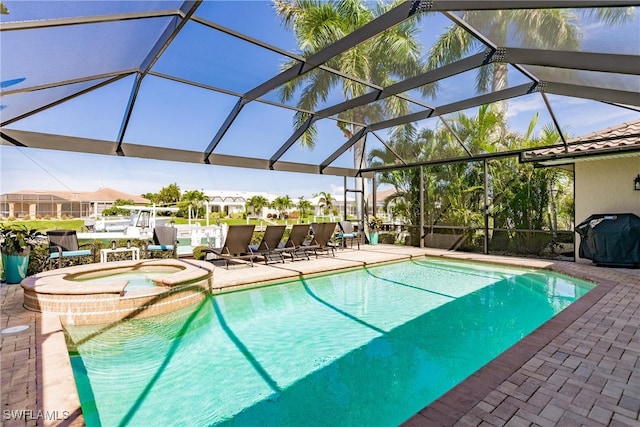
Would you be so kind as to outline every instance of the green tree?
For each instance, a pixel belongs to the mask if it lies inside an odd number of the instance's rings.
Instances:
[[[285,27],[293,30],[303,56],[307,57],[321,50],[391,9],[397,2],[384,5],[380,3],[372,7],[364,0],[274,0],[275,9]],[[358,45],[326,62],[327,66],[357,78],[385,87],[394,83],[398,77],[405,78],[417,75],[422,69],[420,58],[422,49],[417,37],[418,29],[416,19],[411,19],[389,29],[380,35]],[[369,92],[369,87],[350,79],[342,78],[335,74],[316,68],[283,86],[279,94],[283,102],[289,101],[300,92],[298,107],[307,111],[314,111],[320,102],[324,101],[333,88],[340,87],[346,101]],[[366,105],[340,113],[337,123],[346,138],[350,138],[361,129],[360,124],[382,120],[387,116],[403,115],[409,113],[409,104],[397,97],[389,97],[374,106]],[[360,139],[353,147],[354,167],[360,168],[364,159],[364,139]],[[316,130],[313,124],[301,137],[300,142],[303,147],[313,148],[316,141]],[[308,118],[308,113],[296,112],[293,125],[299,128]],[[364,191],[364,179],[356,178],[356,187]],[[360,216],[361,193],[356,193],[358,216]],[[293,66],[292,61],[284,66]]]
[[[319,197],[318,202],[318,206],[322,208],[323,214],[326,215],[333,209],[333,203],[335,199],[332,196],[330,192],[321,192],[313,196],[315,197]]]
[[[170,205],[171,204],[175,204],[181,200],[181,192],[180,187],[176,184],[178,183],[174,183],[162,188],[159,193],[158,202],[160,204]]]
[[[441,127],[434,131],[426,129],[416,133],[409,125],[404,133],[398,133],[390,142],[390,149],[374,150],[368,155],[371,165],[378,165],[400,163],[395,154],[409,162],[426,161],[448,155],[462,155],[465,151],[462,146],[471,153],[475,154],[552,144],[559,141],[559,134],[552,126],[545,127],[541,139],[532,136],[537,120],[535,115],[524,135],[520,135],[508,130],[503,112],[493,106],[482,106],[474,117],[461,113],[452,118],[449,125],[460,140],[452,138],[448,128]],[[494,226],[500,228],[541,229],[549,223],[548,212],[550,189],[557,186],[557,171],[550,169],[536,169],[530,164],[520,165],[515,158],[489,161],[490,172],[489,193],[493,200],[492,214]],[[482,224],[484,200],[484,166],[482,161],[447,165],[424,167],[425,187],[425,219],[427,224],[477,227]],[[394,202],[394,214],[404,216],[409,224],[418,225],[420,218],[420,168],[390,170],[379,173],[379,182],[392,185],[396,191],[384,202]],[[493,233],[494,238],[508,244],[509,233]]]
[[[149,193],[151,192],[147,193],[141,194],[142,197],[148,200],[153,204],[154,204],[158,205],[160,202],[160,194],[158,193]]]
[[[119,208],[119,206],[134,205],[134,201],[132,200],[117,199],[113,202],[112,206],[102,211],[102,216],[126,216],[130,214],[130,210]]]
[[[269,201],[265,197],[260,195],[256,195],[248,199],[245,204],[245,208],[247,211],[251,210],[255,214],[261,215],[263,208],[269,206]]]
[[[0,2],[0,14],[9,14],[9,10],[8,9],[4,3],[5,2]]]
[[[604,22],[610,25],[623,22],[633,17],[635,12],[633,7],[626,8],[554,9],[480,11],[464,11],[461,18],[484,35],[498,47],[517,45],[532,48],[562,50],[575,50],[579,48],[583,30],[579,27],[580,17],[597,22]],[[557,187],[557,174],[549,170],[533,170],[532,165],[517,165],[513,159],[491,163],[491,192],[493,199],[493,219],[495,228],[541,228],[543,223],[542,213],[551,200],[553,210],[557,208],[555,198],[548,199],[549,190]],[[481,108],[475,120],[460,114],[457,119],[457,130],[473,154],[480,152],[493,152],[500,148],[520,148],[552,143],[560,139],[556,128],[545,127],[540,138],[533,138],[531,125],[524,136],[519,137],[508,132],[504,117],[505,103],[497,102],[494,109]],[[483,50],[487,48],[460,25],[452,25],[447,32],[443,33],[429,51],[428,68],[432,69],[461,59],[471,52]],[[476,91],[481,92],[502,90],[508,86],[508,65],[503,62],[494,62],[479,68],[476,77]],[[481,165],[477,163],[466,172],[474,171],[467,178],[470,191],[481,183]],[[473,125],[474,120],[484,127],[478,128]],[[538,116],[534,116],[530,124],[535,124]],[[493,236],[501,238],[499,232]],[[449,186],[454,191],[459,189]]]
[[[280,218],[284,218],[286,210],[294,206],[291,198],[287,195],[284,196],[281,196],[276,198],[271,204],[272,208],[278,210]]]
[[[390,141],[391,148],[377,149],[371,150],[367,158],[371,166],[377,166],[407,163],[431,160],[440,156],[443,149],[447,150],[447,145],[442,143],[451,135],[446,129],[438,131],[425,128],[418,131],[411,125],[406,125],[402,131],[395,134]],[[407,223],[415,225],[419,223],[419,169],[396,169],[394,170],[386,170],[378,174],[378,182],[381,186],[385,184],[393,186],[395,191],[385,199],[385,210],[391,203],[394,216],[404,219]]]
[[[162,188],[158,193],[148,193],[141,195],[145,198],[149,200],[154,204],[159,206],[162,205],[174,205],[178,203],[181,199],[181,194],[180,187],[176,184],[178,183],[174,183]]]
[[[579,47],[582,37],[579,16],[612,24],[621,23],[634,16],[634,7],[619,8],[565,9],[561,8],[545,9],[524,9],[485,11],[463,11],[461,18],[499,47],[503,47],[516,45],[531,48],[561,50],[575,50]],[[447,32],[443,33],[429,51],[428,67],[432,69],[459,60],[472,51],[481,51],[487,47],[461,26],[452,25]],[[476,88],[478,92],[495,91],[508,87],[508,65],[503,62],[494,62],[478,69],[476,80]]]
[[[182,194],[180,202],[178,202],[178,206],[180,209],[180,215],[184,217],[188,217],[188,208],[194,213],[193,219],[197,220],[200,215],[205,215],[205,207],[204,203],[210,200],[203,191],[199,190],[190,190],[192,191],[187,191]]]
[[[297,206],[300,212],[300,216],[302,219],[306,217],[310,211],[312,211],[313,207],[310,201],[305,199],[304,196],[300,196],[299,199]]]

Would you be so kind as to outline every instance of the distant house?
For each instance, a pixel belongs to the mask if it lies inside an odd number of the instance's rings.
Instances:
[[[251,197],[258,196],[264,197],[271,203],[276,196],[263,192],[234,191],[212,190],[203,191],[209,199],[208,203],[210,212],[221,212],[227,215],[244,212],[246,203]]]
[[[109,188],[103,188],[93,192],[47,191],[22,190],[17,192],[0,195],[0,218],[36,219],[43,218],[76,218],[97,217],[101,215],[103,210],[111,207],[116,200],[133,200],[134,205],[147,205],[150,201],[138,195],[133,195]]]
[[[234,191],[212,190],[208,190],[204,192],[210,200],[207,203],[210,212],[222,212],[227,215],[235,213],[240,213],[246,211],[246,202],[251,198],[255,196],[263,196],[270,204],[279,196],[264,192]],[[320,216],[324,215],[323,208],[319,201],[320,197],[316,196],[307,200],[312,204],[314,215]],[[344,196],[333,194],[332,206],[340,212],[344,212]],[[269,207],[264,207],[261,212],[262,217],[267,217],[267,215],[277,215],[278,211]],[[354,215],[355,211],[354,202],[352,198],[347,199],[347,211],[349,215]],[[300,200],[296,198],[291,199],[293,204],[291,208],[287,209],[287,212],[297,211]]]
[[[375,216],[383,216],[386,214],[390,219],[392,216],[391,210],[394,205],[394,201],[392,201],[385,207],[386,199],[397,192],[397,190],[393,188],[389,188],[384,190],[376,190],[376,209]],[[369,194],[367,197],[368,206],[373,206],[373,194]],[[370,207],[369,213],[372,214]]]

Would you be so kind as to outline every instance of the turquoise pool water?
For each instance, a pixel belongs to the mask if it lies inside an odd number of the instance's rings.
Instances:
[[[591,289],[594,285],[553,273],[438,260],[420,259],[299,280],[268,287],[210,297],[197,307],[160,317],[126,321],[115,325],[69,327],[66,331],[74,373],[86,422],[88,426],[147,425],[233,426],[250,425],[296,426],[301,425],[328,426],[397,425],[426,406]]]
[[[180,270],[179,268],[164,268],[166,269],[156,268],[152,271],[130,271],[115,273],[107,272],[103,274],[97,274],[93,273],[83,275],[78,276],[72,279],[74,281],[96,283],[127,282],[125,290],[130,291],[140,289],[152,288],[156,286],[153,280],[155,278],[168,275]]]

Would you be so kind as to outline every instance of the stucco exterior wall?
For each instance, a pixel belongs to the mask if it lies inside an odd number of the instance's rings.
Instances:
[[[614,159],[586,161],[575,163],[575,220],[577,225],[590,215],[606,213],[633,213],[640,216],[640,191],[633,191],[634,178],[640,173],[640,157],[633,157]],[[576,249],[575,256],[576,261],[587,262],[592,262],[578,257],[579,235],[576,234]]]

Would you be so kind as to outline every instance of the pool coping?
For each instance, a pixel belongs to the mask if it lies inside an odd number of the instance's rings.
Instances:
[[[505,387],[513,387],[514,376],[520,375],[523,366],[529,367],[537,354],[603,299],[614,287],[640,285],[640,275],[635,272],[629,276],[629,283],[625,284],[627,272],[570,262],[491,256],[426,249],[410,248],[401,249],[380,247],[374,249],[381,253],[387,250],[396,258],[401,251],[401,258],[432,256],[513,266],[548,269],[599,284],[573,304],[550,320],[510,349],[486,365],[439,399],[405,422],[409,426],[481,425],[489,420],[491,425],[504,425],[515,420],[531,419],[527,425],[535,420],[537,425],[557,425],[549,420],[562,420],[557,413],[542,418],[531,415],[527,418],[527,412],[514,412],[509,416],[497,417],[493,414],[507,403],[513,407],[513,400],[505,399],[500,403],[495,396],[505,391]],[[39,419],[37,424],[48,426],[79,426],[84,424],[61,324],[57,317],[37,314],[35,318],[35,343],[30,344],[35,352],[37,394],[34,410],[59,415],[54,419]],[[306,269],[295,262],[288,266],[292,278],[298,277]],[[612,408],[613,418],[621,413],[629,419],[634,420],[634,411]],[[352,261],[360,256],[354,249],[351,254],[346,250],[338,253],[338,257]],[[570,409],[558,407],[556,401],[552,409],[566,413]],[[250,271],[249,267],[239,266],[235,273]],[[373,265],[379,262],[355,261],[363,265]],[[607,425],[607,422],[592,422],[588,425]],[[635,420],[640,419],[640,409],[635,411]],[[33,424],[25,416],[25,426]],[[259,285],[264,286],[271,282],[267,279]],[[222,269],[216,269],[216,274],[221,273]],[[526,381],[520,378],[516,383]]]

